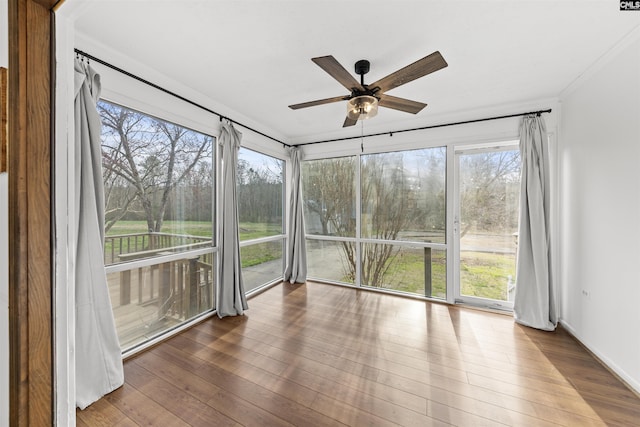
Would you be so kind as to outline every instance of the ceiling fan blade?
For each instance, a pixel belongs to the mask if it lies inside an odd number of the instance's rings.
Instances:
[[[294,110],[313,106],[326,104],[330,103],[337,102],[349,99],[350,96],[340,96],[336,97],[328,98],[324,99],[297,104],[291,105],[288,107]]]
[[[399,86],[439,70],[448,66],[447,62],[443,58],[439,51],[433,53],[395,72],[367,86],[373,89],[379,87],[379,93],[385,92]]]
[[[361,84],[356,80],[354,76],[349,73],[332,55],[327,56],[312,58],[312,61],[322,68],[326,72],[330,75],[351,92],[355,89],[362,91],[365,90]]]
[[[380,94],[379,106],[393,109],[409,113],[416,114],[428,105],[426,104],[415,101],[410,100],[403,98],[396,97],[385,94]]]
[[[353,126],[357,123],[357,119],[351,119],[348,117],[346,117],[344,122],[343,127],[346,127]]]

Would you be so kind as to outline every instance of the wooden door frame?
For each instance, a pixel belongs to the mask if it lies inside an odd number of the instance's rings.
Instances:
[[[8,0],[9,56],[8,176],[9,186],[8,208],[9,226],[8,238],[9,254],[9,365],[10,426],[51,425],[55,423],[54,359],[53,326],[54,312],[52,182],[53,163],[54,71],[55,48],[54,29],[54,11],[58,0]]]

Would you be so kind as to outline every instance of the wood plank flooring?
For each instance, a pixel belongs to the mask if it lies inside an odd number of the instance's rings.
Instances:
[[[466,426],[629,426],[640,425],[640,399],[608,372],[565,331],[543,332],[516,325],[510,316],[310,282],[302,285],[281,284],[251,299],[245,316],[207,321],[125,362],[125,385],[83,411],[77,411],[78,426],[340,426],[445,426],[449,425]]]

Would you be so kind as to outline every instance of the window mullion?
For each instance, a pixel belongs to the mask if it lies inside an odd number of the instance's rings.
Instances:
[[[361,269],[362,265],[361,252],[361,203],[362,205],[361,196],[361,156],[359,153],[356,157],[357,162],[356,171],[356,228],[355,232],[356,242],[355,253],[356,271],[355,284],[358,286],[362,286],[361,279]]]

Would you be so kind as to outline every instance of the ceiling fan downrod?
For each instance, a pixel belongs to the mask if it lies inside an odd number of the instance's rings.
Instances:
[[[356,74],[360,75],[360,83],[363,87],[364,85],[364,74],[367,74],[370,70],[370,62],[367,60],[360,60],[355,63],[355,70]]]

